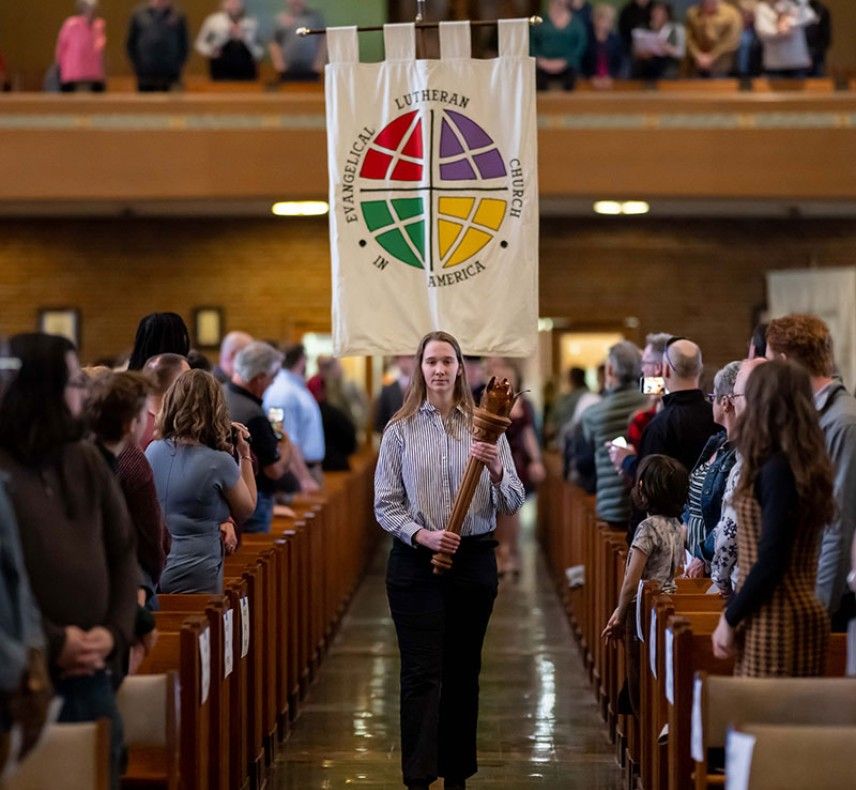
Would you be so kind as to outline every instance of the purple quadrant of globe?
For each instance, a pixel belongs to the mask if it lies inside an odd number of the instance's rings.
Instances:
[[[454,111],[446,110],[446,114],[458,128],[470,149],[477,149],[487,147],[493,145],[493,141],[481,127],[467,117]]]
[[[440,158],[449,158],[464,154],[464,150],[459,140],[452,130],[448,122],[444,119],[442,123],[441,131],[440,154]]]
[[[440,178],[447,181],[468,180],[472,180],[477,177],[470,163],[464,158],[455,162],[440,165]]]

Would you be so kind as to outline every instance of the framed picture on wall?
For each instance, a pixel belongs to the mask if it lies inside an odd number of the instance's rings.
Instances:
[[[224,311],[222,307],[203,306],[194,308],[193,313],[193,330],[195,347],[202,349],[219,347],[224,333]]]
[[[48,334],[62,336],[71,341],[79,351],[81,343],[81,315],[79,309],[75,308],[53,307],[49,308],[39,308],[38,313],[38,331]]]

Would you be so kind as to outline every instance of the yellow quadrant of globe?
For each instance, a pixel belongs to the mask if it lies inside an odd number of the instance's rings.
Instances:
[[[440,197],[438,203],[438,212],[441,216],[438,220],[438,240],[441,259],[445,258],[461,235],[465,225],[441,217],[454,217],[496,232],[502,224],[507,206],[507,201],[490,198],[485,198],[478,202],[474,216],[470,219],[476,202],[476,198],[464,197]],[[475,255],[489,243],[493,235],[483,230],[471,226],[464,232],[459,244],[443,267],[448,268],[461,264]]]

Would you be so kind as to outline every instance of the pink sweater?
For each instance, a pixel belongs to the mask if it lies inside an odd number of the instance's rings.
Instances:
[[[64,23],[58,37],[55,56],[60,72],[61,82],[96,81],[104,81],[105,77],[103,54],[106,42],[105,21],[99,17],[90,24],[83,15],[69,17]]]

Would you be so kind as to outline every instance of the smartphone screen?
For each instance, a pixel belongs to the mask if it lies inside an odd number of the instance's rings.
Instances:
[[[661,395],[665,393],[665,382],[663,377],[643,377],[641,383],[641,390],[644,395]]]
[[[282,439],[284,435],[284,410],[281,408],[271,407],[268,411],[268,419],[272,427],[277,439]]]

